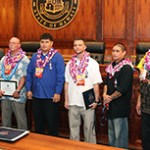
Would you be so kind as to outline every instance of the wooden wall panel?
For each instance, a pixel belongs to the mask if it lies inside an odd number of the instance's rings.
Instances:
[[[103,0],[96,0],[96,7],[95,5],[96,11],[96,41],[102,41],[103,39],[103,34],[102,29],[103,31],[102,27],[102,23],[103,21],[102,17],[103,13],[102,14],[103,6]]]
[[[23,41],[34,41],[39,40],[40,36],[43,32],[48,32],[50,31],[46,29],[39,25],[36,20],[35,20],[33,15],[32,12],[32,0],[28,0],[22,1],[20,0],[19,3],[19,10],[20,14],[18,20],[19,20],[18,31],[18,37]]]
[[[66,27],[56,31],[56,39],[71,40],[69,39],[73,40],[76,37],[80,37],[93,40],[96,40],[96,9],[95,11],[96,4],[96,0],[90,1],[80,0],[80,4],[78,12],[73,21],[68,25]],[[62,33],[64,34],[59,34]]]
[[[16,33],[14,33],[15,17],[15,0],[11,0],[11,3],[10,0],[1,1],[3,0],[1,0],[0,3],[0,44],[1,42],[3,46],[3,43],[7,43],[8,42],[7,39],[8,39]]]
[[[135,24],[134,22],[135,28],[135,39],[136,39],[140,40],[149,39],[150,42],[150,16],[149,18],[150,14],[150,1],[148,0],[135,0],[136,4],[135,2]]]
[[[44,32],[50,32],[56,40],[71,40],[75,38],[76,37],[81,37],[89,39],[96,40],[96,10],[95,12],[96,4],[96,0],[89,1],[81,0],[80,0],[79,9],[77,14],[72,22],[65,27],[61,29],[55,30],[50,30],[43,27],[36,21],[32,14],[32,10],[31,5],[32,7],[32,1],[30,0],[22,1],[20,0],[19,7],[20,8],[19,11],[20,12],[19,21],[20,22],[18,30],[18,36],[23,40],[39,40],[39,36]]]
[[[126,10],[125,12],[126,4],[126,0],[104,0],[103,11],[103,32],[104,32],[103,34],[104,38],[110,38],[108,39],[113,38],[123,39],[125,38],[126,24]]]

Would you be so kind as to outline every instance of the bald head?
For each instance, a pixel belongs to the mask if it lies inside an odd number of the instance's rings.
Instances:
[[[18,51],[21,46],[20,39],[16,37],[12,37],[9,42],[9,48],[12,53],[14,52],[18,52]]]
[[[20,44],[20,39],[16,37],[12,37],[9,42],[10,43],[15,43]]]

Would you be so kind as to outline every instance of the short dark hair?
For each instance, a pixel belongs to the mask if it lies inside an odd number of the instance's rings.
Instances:
[[[50,39],[48,40],[53,41],[53,39],[52,35],[48,33],[45,33],[41,35],[40,40],[45,39]]]
[[[126,46],[125,44],[121,43],[116,43],[116,45],[115,43],[113,47],[116,46],[120,47],[123,51],[127,51]]]
[[[74,41],[81,40],[83,41],[86,46],[86,40],[84,38],[78,37],[74,39]]]
[[[86,40],[84,38],[78,37],[73,40],[81,40],[85,42]]]

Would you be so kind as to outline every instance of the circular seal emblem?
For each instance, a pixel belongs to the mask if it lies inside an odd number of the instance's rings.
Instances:
[[[78,10],[79,4],[79,0],[32,0],[32,10],[34,17],[39,24],[46,28],[55,30],[56,29],[62,28],[69,24],[72,21],[76,14]]]

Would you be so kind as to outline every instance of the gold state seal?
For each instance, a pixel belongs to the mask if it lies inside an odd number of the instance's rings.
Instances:
[[[76,14],[78,10],[79,4],[79,0],[32,0],[32,11],[35,19],[36,19],[39,24],[46,28],[51,29],[57,29],[62,28],[69,24],[72,21]]]

